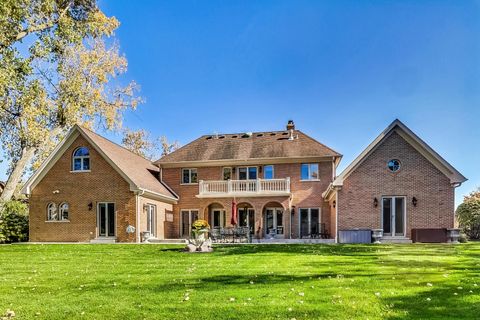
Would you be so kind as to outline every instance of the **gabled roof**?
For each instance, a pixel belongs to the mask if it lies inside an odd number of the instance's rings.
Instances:
[[[326,146],[298,130],[294,130],[293,135],[294,139],[289,139],[291,134],[290,131],[277,131],[246,133],[232,134],[204,135],[179,149],[159,159],[154,163],[160,165],[171,164],[177,164],[193,162],[226,161],[239,161],[269,159],[318,157],[316,158],[341,158],[341,154]]]
[[[345,179],[381,144],[392,132],[396,132],[429,161],[440,171],[448,177],[452,185],[460,184],[466,181],[467,179],[420,138],[404,124],[400,120],[396,119],[343,171],[333,182],[329,188],[342,186]]]
[[[64,153],[67,148],[74,142],[79,135],[83,136],[108,163],[130,184],[130,190],[144,193],[151,196],[160,198],[167,201],[174,202],[178,200],[178,196],[158,179],[159,173],[159,169],[150,161],[107,139],[85,128],[75,125],[67,135],[40,167],[29,179],[22,190],[22,192],[28,195],[31,191]]]

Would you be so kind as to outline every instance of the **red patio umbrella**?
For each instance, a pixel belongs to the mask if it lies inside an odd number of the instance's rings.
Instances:
[[[232,210],[231,223],[232,225],[236,225],[237,223],[237,202],[236,204],[235,199],[233,199],[232,202]]]

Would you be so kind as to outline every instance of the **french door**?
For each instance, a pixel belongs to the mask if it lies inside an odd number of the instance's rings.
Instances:
[[[384,236],[392,236],[403,237],[405,236],[406,222],[406,214],[405,197],[399,197],[394,196],[390,197],[382,197],[382,224],[383,232]]]
[[[238,223],[240,227],[248,227],[250,234],[254,234],[254,227],[255,223],[254,210],[253,208],[239,208],[238,211]]]
[[[300,221],[299,225],[300,229],[300,238],[310,237],[320,232],[320,210],[317,208],[301,208],[299,211],[299,217]]]
[[[192,225],[197,219],[198,221],[198,210],[181,210],[181,237],[188,237],[191,235]]]
[[[98,237],[115,237],[115,228],[116,224],[115,219],[115,207],[114,203],[99,203],[97,211],[97,219]]]
[[[156,206],[154,205],[148,204],[147,206],[146,204],[147,226],[147,230],[150,234],[151,237],[156,237]]]
[[[225,227],[226,223],[226,215],[225,210],[217,209],[213,209],[211,212],[211,221],[210,223],[212,228],[221,228]]]
[[[265,223],[266,229],[265,227],[266,235],[268,236],[281,237],[284,235],[283,218],[283,209],[281,208],[267,208],[265,212]]]

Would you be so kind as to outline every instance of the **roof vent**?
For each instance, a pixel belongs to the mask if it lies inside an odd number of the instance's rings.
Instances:
[[[288,122],[286,128],[288,130],[295,130],[295,125],[293,120],[288,120]]]

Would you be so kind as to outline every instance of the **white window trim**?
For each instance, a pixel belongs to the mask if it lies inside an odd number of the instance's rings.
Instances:
[[[308,175],[310,178],[311,174],[311,165],[315,165],[315,164],[317,165],[318,173],[319,176],[320,172],[320,167],[319,163],[305,163],[301,163],[300,170],[300,182],[306,182],[321,181],[321,179],[320,178],[312,179],[303,179],[301,178],[302,174],[301,170],[303,165],[308,165]]]
[[[210,226],[213,228],[217,228],[219,227],[214,226],[214,213],[215,211],[219,211],[220,213],[220,224],[219,228],[222,228],[226,227],[227,218],[226,217],[226,210],[224,209],[211,209],[211,211]]]
[[[157,206],[154,204],[150,203],[146,203],[145,205],[146,217],[146,222],[147,230],[145,231],[150,232],[150,237],[156,237],[157,235]],[[151,224],[151,229],[153,230],[148,230],[148,223],[150,211],[148,210],[153,210],[152,220],[150,224]]]
[[[257,166],[239,166],[241,167],[237,167],[237,179],[240,180],[240,168],[246,168],[247,170],[247,179],[245,180],[250,180],[250,181],[254,180],[258,180],[259,179],[258,175],[259,171],[259,167]],[[250,179],[249,176],[249,168],[256,168],[256,179]]]
[[[49,202],[46,207],[47,211],[47,219],[44,221],[47,223],[57,223],[70,222],[70,205],[67,203],[69,202],[65,202],[59,203],[61,204],[57,206],[57,204],[53,202]],[[54,219],[49,219],[50,215],[49,209],[50,205],[55,205],[56,207],[57,215],[57,219],[53,220]],[[68,208],[69,219],[62,219],[62,216],[61,207],[63,204],[67,204]]]
[[[196,168],[182,168],[181,171],[181,181],[180,185],[197,185],[199,180],[198,177],[198,169]],[[197,174],[197,182],[191,182],[185,183],[183,180],[184,174],[183,176],[184,170],[189,170],[189,181],[193,180],[192,179],[192,173],[191,175],[192,170],[195,170]]]
[[[84,146],[80,146],[75,149],[72,154],[72,168],[71,172],[90,172],[91,169],[85,170],[83,168],[84,164],[83,160],[85,159],[89,159],[89,168],[91,168],[91,161],[90,154],[90,150],[88,147]],[[81,148],[85,148],[88,150],[89,154],[88,156],[75,156],[76,151],[80,149]],[[75,166],[74,168],[76,158],[81,160],[81,169],[79,170],[75,170]]]
[[[59,214],[59,221],[69,221],[70,219],[70,204],[69,206],[68,202],[63,202],[58,206],[59,210],[58,208]],[[68,219],[63,219],[62,208],[62,207],[65,203],[66,204],[68,208],[67,210],[68,212]]]
[[[264,220],[265,226],[265,235],[268,235],[266,210],[272,210],[273,212],[273,224],[274,228],[276,231],[275,235],[278,235],[285,236],[285,227],[284,220],[286,216],[285,215],[285,209],[282,207],[269,207],[265,208],[265,222]],[[281,223],[283,224],[279,227],[283,227],[283,232],[282,234],[278,234],[278,226],[279,228],[277,217],[277,210],[281,210],[282,214],[282,219]]]
[[[272,165],[264,165],[262,171],[263,169],[263,178],[266,180],[275,179],[275,167],[272,163]],[[265,167],[272,167],[272,178],[266,178],[265,175],[265,171],[266,173]]]
[[[303,207],[298,209],[298,235],[300,239],[302,238],[301,229],[301,210],[308,210],[308,226],[309,234],[312,235],[310,234],[311,228],[311,210],[313,209],[317,209],[318,211],[319,216],[318,219],[318,223],[321,224],[322,222],[322,211],[320,207]]]

